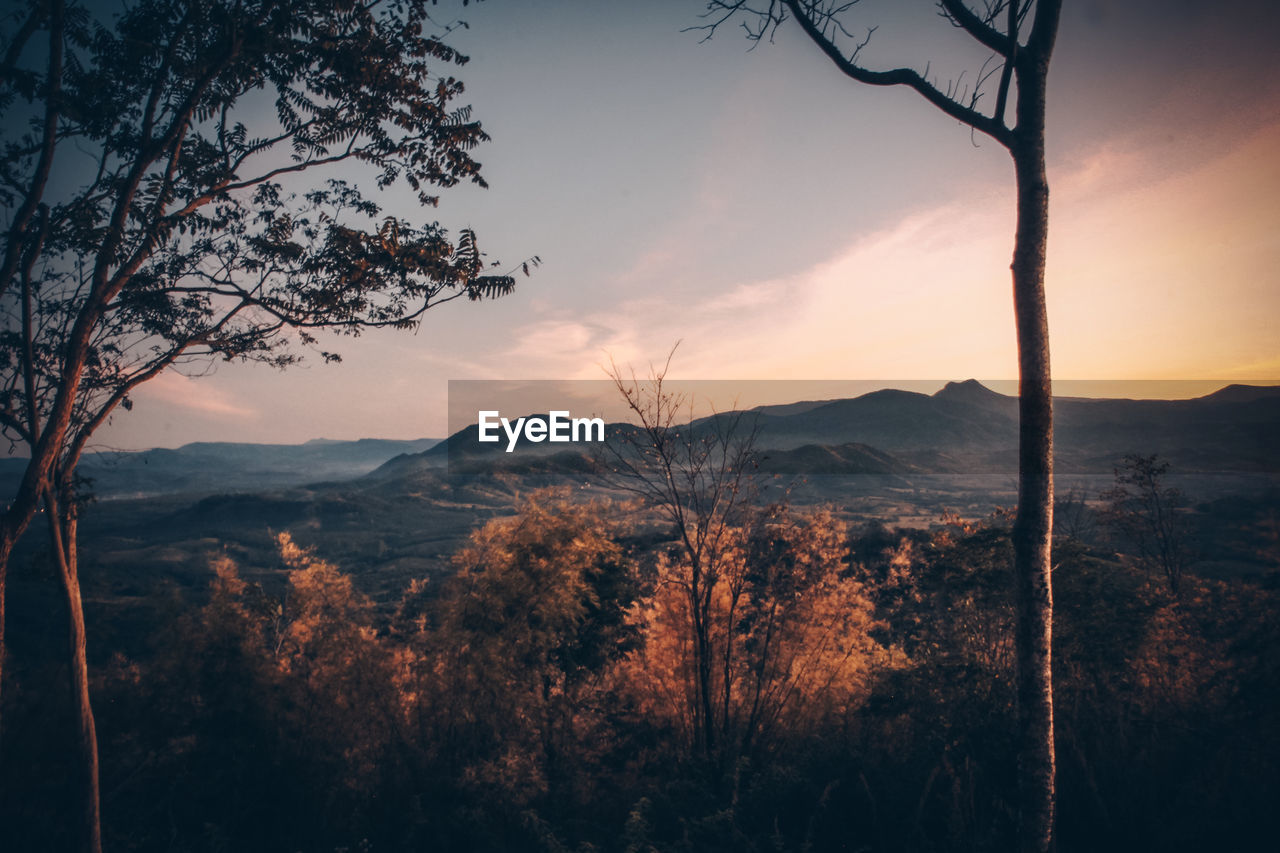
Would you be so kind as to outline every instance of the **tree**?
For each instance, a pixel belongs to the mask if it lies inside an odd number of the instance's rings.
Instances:
[[[724,532],[713,577],[703,570],[703,587],[709,590],[704,602],[688,595],[695,574],[687,552],[681,549],[659,556],[655,591],[636,612],[646,642],[632,657],[627,676],[646,716],[669,723],[695,749],[704,743],[709,729],[723,770],[736,769],[739,757],[758,759],[780,743],[793,743],[845,719],[845,715],[865,695],[869,671],[884,658],[870,634],[876,626],[871,597],[845,564],[848,531],[828,510],[818,510],[801,517],[778,505],[751,518],[747,527],[733,526]],[[709,658],[711,716],[704,718],[703,660]]]
[[[871,596],[847,566],[847,529],[829,511],[795,514],[785,500],[766,502],[756,460],[757,413],[733,409],[696,419],[696,400],[666,382],[670,359],[642,380],[611,365],[610,376],[631,413],[631,424],[619,426],[595,460],[606,484],[638,497],[649,516],[644,525],[657,521],[666,529],[650,575],[653,590],[639,600],[631,617],[644,641],[620,667],[621,680],[643,717],[674,733],[685,758],[709,776],[716,791],[736,803],[743,768],[757,763],[764,768],[783,746],[792,747],[839,727],[866,694],[868,671],[885,658],[871,635],[876,626]]]
[[[906,86],[950,117],[999,142],[1012,156],[1017,188],[1017,218],[1012,273],[1018,347],[1020,391],[1019,501],[1012,533],[1015,571],[1018,721],[1019,847],[1027,851],[1048,851],[1052,839],[1055,770],[1051,670],[1052,597],[1050,575],[1053,496],[1052,398],[1044,277],[1048,229],[1048,185],[1045,168],[1046,78],[1058,28],[1061,0],[982,0],[979,11],[960,0],[937,0],[941,16],[993,55],[979,74],[979,83],[966,92],[955,84],[941,87],[913,68],[871,69],[860,57],[874,30],[858,37],[848,16],[859,0],[769,0],[768,4],[736,0],[709,0],[705,16],[708,39],[724,22],[739,16],[750,40],[769,39],[789,16],[794,18],[809,39],[851,80],[874,86]],[[986,84],[999,73],[990,112],[981,101]],[[1012,100],[1012,124],[1007,120]]]
[[[691,711],[694,741],[708,759],[716,755],[721,727],[718,723],[713,634],[717,597],[731,551],[735,548],[736,529],[743,526],[752,510],[755,422],[739,411],[718,414],[696,426],[693,420],[694,400],[663,388],[671,355],[666,364],[642,383],[633,375],[629,381],[614,364],[609,375],[636,420],[635,430],[622,432],[623,441],[604,445],[609,458],[602,461],[608,483],[630,492],[658,511],[671,526],[680,552],[678,576],[668,578],[687,599],[685,614],[689,621],[696,686]]]
[[[1172,595],[1178,596],[1184,570],[1188,561],[1186,521],[1179,511],[1185,500],[1180,490],[1165,485],[1164,479],[1169,469],[1169,463],[1161,461],[1157,455],[1128,454],[1115,472],[1115,485],[1100,496],[1106,503],[1101,516],[1109,528],[1133,548],[1139,563],[1148,570],[1157,570],[1164,578]]]
[[[0,430],[31,454],[19,488],[0,520],[0,639],[4,629],[4,579],[9,556],[43,501],[50,519],[53,548],[72,609],[73,652],[85,744],[93,742],[83,661],[83,628],[75,554],[76,465],[89,439],[140,384],[175,366],[197,371],[215,359],[264,362],[281,368],[297,360],[296,344],[316,348],[318,328],[354,335],[370,327],[413,328],[428,308],[463,296],[473,300],[510,293],[514,278],[483,274],[488,265],[469,230],[452,242],[438,222],[418,224],[386,214],[352,182],[331,178],[336,167],[365,174],[380,191],[403,180],[425,207],[437,204],[436,189],[468,181],[484,186],[472,149],[488,138],[468,107],[454,105],[463,83],[436,68],[464,64],[467,58],[447,45],[424,0],[276,2],[272,0],[135,0],[110,21],[72,0],[42,0],[10,7],[0,50],[0,102],[6,116],[0,147],[0,193],[8,218],[0,266]],[[89,801],[96,803],[95,758],[87,755]],[[96,850],[96,804],[85,820]]]
[[[106,784],[134,789],[114,799],[113,824],[133,849],[250,849],[273,850],[355,849],[381,823],[388,832],[375,844],[414,822],[403,819],[404,802],[395,797],[413,753],[407,722],[411,696],[405,688],[405,651],[380,624],[374,603],[337,567],[283,533],[274,538],[278,556],[244,568],[275,575],[272,591],[242,578],[238,563],[224,553],[210,557],[210,588],[203,606],[176,598],[166,605],[171,617],[158,622],[151,653],[130,659],[118,654],[104,669],[101,690],[110,735],[114,766]],[[391,828],[388,814],[399,814],[403,826]]]
[[[450,579],[432,611],[436,625],[427,637],[427,657],[432,673],[422,692],[441,696],[441,731],[432,739],[452,754],[468,785],[510,807],[545,799],[560,809],[582,801],[591,781],[602,778],[598,757],[612,746],[606,723],[615,704],[606,675],[615,662],[633,647],[636,633],[625,617],[636,595],[634,571],[617,537],[619,526],[610,518],[626,507],[601,501],[577,502],[568,488],[538,490],[518,501],[515,516],[492,520],[475,531],[453,557],[457,574]]]

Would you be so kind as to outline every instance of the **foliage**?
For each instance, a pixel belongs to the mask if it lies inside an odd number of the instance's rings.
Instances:
[[[91,435],[120,407],[130,408],[132,390],[170,367],[198,375],[220,360],[256,361],[282,367],[298,360],[298,346],[317,348],[319,328],[355,336],[368,327],[413,328],[427,309],[463,296],[472,300],[508,294],[515,283],[509,275],[489,275],[474,232],[464,229],[454,241],[437,222],[419,222],[388,214],[363,187],[385,190],[403,182],[425,207],[437,204],[438,190],[467,182],[484,185],[473,151],[488,138],[468,107],[457,105],[464,85],[447,70],[468,60],[445,42],[449,28],[432,21],[426,0],[315,2],[134,0],[110,18],[104,8],[59,0],[14,7],[6,17],[0,95],[7,116],[0,142],[0,196],[10,213],[0,266],[0,431],[31,452],[23,483],[0,523],[0,567],[50,486],[71,506],[75,467]]]
[[[291,342],[315,343],[311,330],[327,326],[353,334],[368,326],[411,327],[430,305],[462,295],[474,299],[509,292],[510,278],[486,276],[474,233],[464,230],[455,244],[436,223],[417,224],[387,215],[349,179],[300,184],[293,178],[348,162],[359,166],[379,189],[404,180],[426,206],[437,203],[436,188],[483,181],[471,151],[487,137],[467,107],[455,106],[462,82],[435,69],[467,60],[434,35],[425,2],[246,4],[142,0],[127,7],[112,24],[92,19],[87,9],[55,2],[32,5],[27,16],[64,52],[56,63],[9,76],[6,94],[33,122],[12,122],[1,160],[6,204],[17,208],[4,252],[3,423],[9,435],[34,446],[56,414],[59,389],[73,398],[76,425],[95,425],[138,384],[170,364],[196,366],[214,357],[289,364]],[[91,155],[87,169],[65,164],[74,149]],[[64,171],[48,173],[54,156]]]
[[[199,375],[220,360],[264,362],[281,368],[297,361],[297,345],[318,348],[318,328],[353,335],[372,327],[413,328],[428,308],[463,296],[473,300],[508,294],[515,279],[484,274],[488,264],[469,229],[453,243],[440,225],[389,215],[360,188],[407,184],[421,206],[435,206],[438,190],[467,182],[485,185],[472,151],[488,137],[459,99],[464,86],[447,70],[468,60],[447,45],[424,0],[376,0],[372,3],[256,0],[133,0],[112,15],[104,6],[65,0],[10,4],[0,19],[0,109],[0,200],[8,214],[0,261],[0,434],[30,454],[19,489],[0,517],[0,642],[5,634],[5,575],[12,550],[43,502],[63,564],[67,595],[78,613],[80,595],[75,567],[76,467],[88,441],[140,384],[173,367]],[[98,796],[93,724],[83,666],[76,666],[85,757],[87,830],[96,851]],[[87,643],[78,617],[71,649],[80,658]]]
[[[931,75],[927,63],[922,71],[908,64],[878,68],[864,52],[877,30],[858,21],[859,0],[706,0],[703,29],[709,40],[720,26],[735,18],[751,42],[771,41],[781,25],[790,19],[843,76],[861,85],[904,88],[913,91],[946,116],[1002,145],[1011,156],[1017,190],[1015,237],[1011,266],[1019,371],[1018,505],[1012,532],[1016,621],[1015,639],[1017,692],[1016,710],[1018,795],[1016,802],[1017,850],[1049,853],[1053,846],[1055,798],[1055,750],[1052,663],[1053,414],[1048,323],[1045,293],[1049,212],[1049,186],[1046,168],[1047,75],[1058,32],[1062,0],[984,0],[979,5],[960,0],[936,0],[938,17],[987,55],[972,82],[963,84],[963,73],[944,85]]]
[[[1011,544],[1006,515],[970,521],[951,516],[928,531],[860,525],[853,536],[831,512],[772,509],[728,530],[710,621],[718,714],[729,713],[718,761],[710,761],[691,733],[691,697],[697,694],[682,548],[651,536],[653,512],[560,490],[530,493],[510,515],[481,525],[458,551],[452,576],[415,581],[400,601],[372,601],[361,582],[288,536],[276,536],[277,558],[264,563],[218,553],[211,560],[208,594],[198,601],[153,600],[102,641],[122,651],[97,662],[108,845],[120,850],[330,850],[339,849],[736,851],[865,849],[879,851],[1007,851],[1014,835]],[[1101,549],[1065,539],[1055,551],[1059,844],[1063,850],[1258,849],[1271,831],[1268,807],[1279,787],[1280,598],[1262,584],[1185,576],[1181,593]],[[53,699],[67,692],[57,671],[23,655],[6,713],[47,743],[31,745],[8,734],[0,818],[17,848],[60,838],[59,755],[46,744],[70,722]],[[14,765],[39,769],[38,778],[19,777]]]
[[[826,510],[802,519],[781,512],[751,528],[731,527],[723,532],[717,569],[707,594],[708,651],[712,662],[713,719],[724,765],[731,766],[741,756],[759,756],[791,739],[804,736],[843,719],[861,702],[869,671],[883,662],[881,651],[870,635],[875,626],[871,601],[863,585],[845,570],[845,527]],[[698,747],[696,720],[701,709],[692,596],[693,570],[685,554],[678,550],[659,555],[655,593],[633,617],[644,632],[645,645],[631,657],[624,677],[638,689],[640,711],[678,733],[690,754]]]
[[[677,632],[682,641],[687,641],[692,668],[692,692],[688,697],[687,730],[693,744],[711,761],[727,757],[719,738],[728,734],[726,713],[731,675],[723,674],[719,692],[715,684],[718,663],[714,635],[724,574],[733,570],[734,551],[741,549],[739,528],[752,516],[757,490],[755,478],[754,421],[744,412],[719,413],[696,427],[692,418],[695,400],[663,387],[674,348],[662,370],[653,369],[647,381],[627,380],[614,364],[610,376],[638,425],[636,431],[623,433],[621,441],[606,446],[610,484],[635,495],[669,524],[678,552],[679,576],[669,573],[659,580],[683,594],[687,629]],[[732,642],[720,654],[728,657],[722,668],[731,670]],[[681,414],[688,407],[688,425],[681,425]]]
[[[527,829],[529,807],[556,814],[572,811],[595,795],[591,788],[617,745],[608,729],[620,705],[610,670],[636,642],[636,632],[625,617],[636,594],[636,577],[629,558],[617,540],[615,517],[623,507],[603,502],[575,502],[569,489],[537,491],[520,499],[513,517],[496,519],[477,529],[454,557],[456,572],[417,623],[416,639],[424,657],[419,688],[438,697],[434,708],[422,717],[422,738],[429,740],[469,801],[500,804],[507,831],[521,837]],[[420,586],[409,595],[423,595]]]

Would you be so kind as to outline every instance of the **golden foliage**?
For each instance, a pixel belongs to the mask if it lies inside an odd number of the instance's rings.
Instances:
[[[692,746],[706,709],[702,706],[696,648],[700,620],[706,620],[710,692],[715,698],[707,725],[717,728],[720,743],[745,751],[763,747],[782,734],[802,735],[818,724],[842,717],[865,697],[869,673],[883,658],[883,650],[870,636],[876,624],[871,599],[844,563],[846,533],[844,525],[825,510],[799,519],[784,517],[754,529],[733,526],[725,529],[716,568],[702,577],[710,589],[695,590],[689,566],[680,556],[665,555],[659,560],[657,588],[652,598],[633,608],[632,620],[642,630],[644,645],[628,658],[623,675],[644,714],[667,721]]]
[[[463,754],[465,783],[483,791],[498,792],[510,802],[521,803],[546,793],[555,780],[585,780],[588,774],[568,772],[565,755],[577,762],[590,762],[608,738],[595,736],[607,686],[605,673],[612,659],[627,649],[626,608],[633,578],[608,516],[616,507],[606,502],[577,503],[568,489],[537,491],[522,500],[514,517],[495,519],[475,531],[455,556],[456,574],[447,584],[436,610],[436,622],[425,643],[431,662],[431,681],[446,699],[437,722],[448,733],[449,747]]]

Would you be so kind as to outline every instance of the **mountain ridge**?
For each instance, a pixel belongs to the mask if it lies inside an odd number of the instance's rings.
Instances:
[[[857,473],[859,468],[877,468],[864,460],[845,460],[838,449],[857,446],[879,454],[882,473],[1002,473],[1016,470],[1018,435],[1018,400],[972,379],[948,383],[932,394],[886,388],[849,398],[765,406],[697,419],[676,429],[704,430],[730,416],[751,416],[760,455],[773,454],[772,467],[777,471],[786,459],[794,460],[797,473],[816,473],[822,459],[831,461],[828,473]],[[1229,385],[1203,397],[1173,400],[1055,397],[1057,463],[1063,473],[1108,472],[1125,455],[1158,453],[1189,472],[1244,471],[1280,472],[1280,448],[1270,437],[1280,431],[1280,386]],[[513,467],[503,445],[475,443],[476,426],[472,425],[448,437],[416,460],[412,453],[396,461],[396,468],[410,469],[419,464],[440,467],[452,453],[468,457],[468,471],[476,470],[475,457],[488,456],[497,467]],[[610,436],[635,427],[614,422],[606,427]],[[549,455],[550,446],[526,446],[526,454]]]

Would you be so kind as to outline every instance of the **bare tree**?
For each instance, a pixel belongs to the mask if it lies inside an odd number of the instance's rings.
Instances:
[[[692,715],[696,743],[709,758],[716,754],[723,721],[713,668],[719,663],[728,668],[732,661],[715,660],[713,613],[717,588],[724,580],[726,552],[733,546],[734,531],[753,507],[755,422],[746,411],[719,413],[695,425],[693,399],[672,391],[664,384],[671,357],[644,382],[613,365],[609,374],[636,421],[634,430],[606,444],[601,466],[609,483],[640,498],[670,522],[682,556],[682,572],[665,581],[678,585],[687,600],[697,687]]]
[[[1102,512],[1102,520],[1134,553],[1140,565],[1163,575],[1172,595],[1178,596],[1181,580],[1189,558],[1186,520],[1180,509],[1186,500],[1179,489],[1164,484],[1170,466],[1156,455],[1128,454],[1115,472],[1115,485],[1100,495],[1106,504]]]
[[[1072,487],[1064,494],[1059,490],[1055,500],[1054,513],[1054,528],[1055,536],[1059,541],[1092,544],[1096,542],[1098,523],[1098,513],[1089,506],[1087,491],[1082,488]]]
[[[1017,612],[1016,628],[1018,719],[1018,847],[1024,851],[1047,851],[1052,843],[1055,769],[1051,664],[1052,603],[1050,554],[1053,510],[1052,399],[1044,277],[1048,229],[1048,185],[1045,168],[1046,80],[1058,28],[1061,0],[982,0],[976,9],[961,0],[937,0],[940,17],[991,53],[972,88],[939,84],[913,68],[872,69],[861,58],[875,28],[858,29],[852,20],[857,0],[709,0],[704,16],[707,38],[730,19],[738,19],[752,42],[768,39],[790,17],[843,74],[857,82],[875,86],[906,86],[950,117],[999,142],[1012,156],[1017,190],[1017,222],[1011,267],[1018,346],[1020,389],[1019,501],[1013,531]],[[983,101],[994,79],[995,97]]]

